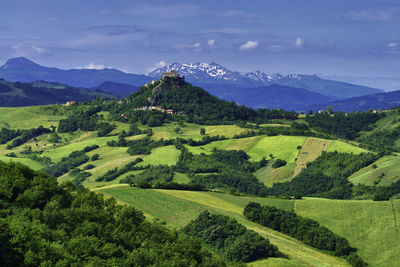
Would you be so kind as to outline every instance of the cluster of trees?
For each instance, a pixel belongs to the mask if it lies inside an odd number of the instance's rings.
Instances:
[[[102,110],[102,105],[95,105],[88,108],[78,106],[74,108],[74,112],[70,114],[66,119],[61,119],[58,128],[58,132],[62,133],[65,132],[73,132],[78,130],[89,131],[93,131],[98,130],[97,135],[100,137],[105,136],[113,130],[114,130],[116,126],[100,120],[100,116],[95,114]]]
[[[293,237],[313,247],[323,250],[332,251],[338,256],[347,256],[354,253],[356,249],[352,248],[347,240],[335,234],[328,229],[320,225],[316,221],[298,216],[293,212],[284,210],[269,206],[261,206],[259,203],[251,202],[246,205],[243,213],[246,218],[254,222],[273,229]],[[352,266],[366,266],[367,264],[360,258],[356,255],[352,255],[351,258],[353,262],[351,262]]]
[[[94,146],[88,146],[86,147],[82,150],[78,151],[74,151],[69,154],[68,157],[64,157],[57,163],[52,163],[46,166],[43,170],[47,173],[53,176],[58,177],[66,173],[70,170],[83,164],[89,161],[89,158],[85,153],[93,150],[98,148],[98,145],[92,145]]]
[[[398,198],[400,194],[400,179],[399,181],[393,182],[391,185],[387,186],[367,186],[359,184],[355,186],[354,187],[353,194],[353,198],[358,199],[372,199],[375,201],[382,201],[389,200],[394,197],[394,198]]]
[[[154,141],[152,140],[148,137],[140,139],[128,141],[127,144],[129,147],[127,151],[130,155],[143,155],[150,154],[152,149],[163,146],[172,145],[174,142],[174,140],[162,140]]]
[[[6,128],[2,128],[0,131],[0,144],[4,144],[13,139],[21,135],[21,130],[15,130]]]
[[[259,162],[253,163],[249,162],[249,156],[243,151],[236,151],[214,150],[211,155],[194,155],[188,152],[186,148],[181,143],[177,142],[175,144],[181,151],[175,170],[179,172],[187,173],[193,184],[200,184],[207,188],[225,188],[234,192],[242,192],[242,193],[258,195],[264,194],[266,187],[251,173],[268,163],[265,159]]]
[[[121,168],[116,167],[108,171],[103,175],[97,178],[96,179],[97,182],[106,181],[106,182],[114,180],[120,176],[121,175],[127,172],[136,170],[140,169],[144,169],[143,168],[139,168],[135,166],[137,164],[143,161],[143,159],[142,158],[138,158]]]
[[[37,128],[35,128],[24,130],[19,131],[20,135],[11,142],[11,144],[7,145],[7,149],[11,149],[15,147],[19,146],[23,144],[29,140],[37,137],[45,133],[50,133],[51,131],[52,130],[42,127],[44,126],[40,126]]]
[[[347,179],[350,175],[362,168],[374,162],[377,158],[377,156],[371,153],[362,153],[358,155],[352,154],[333,152],[323,152],[317,160],[307,164],[307,168],[302,170],[295,178],[288,182],[274,184],[274,186],[266,191],[266,195],[273,196],[292,196],[296,195],[307,196],[313,196],[340,199],[351,199],[353,186]]]
[[[174,176],[174,172],[173,168],[167,165],[158,165],[154,166],[147,166],[146,169],[138,174],[134,175],[133,174],[126,177],[123,181],[124,183],[128,183],[132,186],[135,186],[143,188],[147,188],[156,187],[156,185],[165,184],[172,182]]]
[[[183,230],[188,235],[201,239],[206,244],[216,249],[230,261],[237,262],[248,262],[264,258],[275,257],[278,255],[278,249],[274,246],[268,240],[251,230],[249,230],[234,219],[221,215],[210,214],[208,211],[203,211],[198,217],[198,218],[190,222]]]
[[[396,127],[392,129],[381,129],[360,137],[356,140],[366,145],[367,148],[376,150],[381,151],[394,151],[393,146],[395,145],[395,141],[400,137],[400,127]]]
[[[327,113],[320,113],[313,115],[307,115],[306,120],[310,125],[312,127],[317,128],[327,133],[343,138],[352,140],[358,137],[360,131],[364,131],[371,130],[371,125],[384,116],[383,113],[374,113],[371,111],[366,112],[353,112],[349,113],[339,112],[334,112],[332,115]]]
[[[168,229],[160,224],[147,221],[141,212],[130,206],[119,206],[113,198],[106,199],[100,194],[96,194],[81,186],[76,187],[70,182],[59,185],[56,179],[41,172],[36,172],[20,164],[0,162],[0,261],[3,266],[132,266],[225,266],[225,263],[218,259],[202,247],[201,243],[184,234]]]

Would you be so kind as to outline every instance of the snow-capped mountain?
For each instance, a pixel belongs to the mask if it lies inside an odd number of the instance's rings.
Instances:
[[[185,64],[173,63],[157,69],[147,74],[148,77],[159,79],[162,75],[162,73],[173,70],[185,76],[186,80],[194,84],[200,85],[207,89],[211,85],[220,85],[244,87],[248,88],[253,87],[268,86],[274,84],[304,89],[325,95],[342,99],[352,97],[380,93],[384,92],[378,89],[336,81],[321,78],[316,75],[294,74],[283,75],[279,74],[269,74],[259,71],[250,72],[244,73],[236,71],[232,71],[216,63],[212,62],[210,63],[195,63]]]

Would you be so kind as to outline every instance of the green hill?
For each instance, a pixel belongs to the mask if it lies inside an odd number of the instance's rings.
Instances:
[[[87,101],[95,99],[98,97],[109,99],[113,98],[113,94],[100,91],[93,91],[86,89],[73,87],[56,83],[40,82],[25,83],[15,82],[7,82],[0,78],[0,107],[8,107],[29,106],[40,105],[59,104],[63,104],[69,101]]]

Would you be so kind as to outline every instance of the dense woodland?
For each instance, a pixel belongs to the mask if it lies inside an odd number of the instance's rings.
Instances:
[[[0,162],[0,261],[3,266],[138,266],[226,266],[222,261],[218,260],[203,248],[199,242],[156,223],[151,223],[147,221],[141,212],[132,207],[117,205],[114,199],[106,199],[100,194],[93,193],[82,187],[75,187],[72,183],[58,184],[56,179],[43,173],[34,171],[20,164]]]
[[[211,214],[207,211],[205,211],[199,215],[197,219],[189,223],[183,230],[187,234],[197,238],[206,244],[216,249],[226,257],[229,261],[238,262],[251,262],[259,259],[278,256],[278,249],[274,246],[268,240],[251,230],[246,229],[243,225],[239,224],[236,220],[223,215]]]

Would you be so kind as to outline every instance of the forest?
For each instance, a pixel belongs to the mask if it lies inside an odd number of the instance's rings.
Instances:
[[[113,198],[106,199],[100,194],[93,193],[81,186],[76,187],[70,182],[59,185],[55,178],[41,172],[36,172],[20,164],[0,162],[0,260],[3,266],[153,266],[225,266],[224,262],[216,257],[201,245],[199,241],[191,238],[184,234],[171,230],[160,224],[146,220],[142,212],[130,206],[119,206]]]

